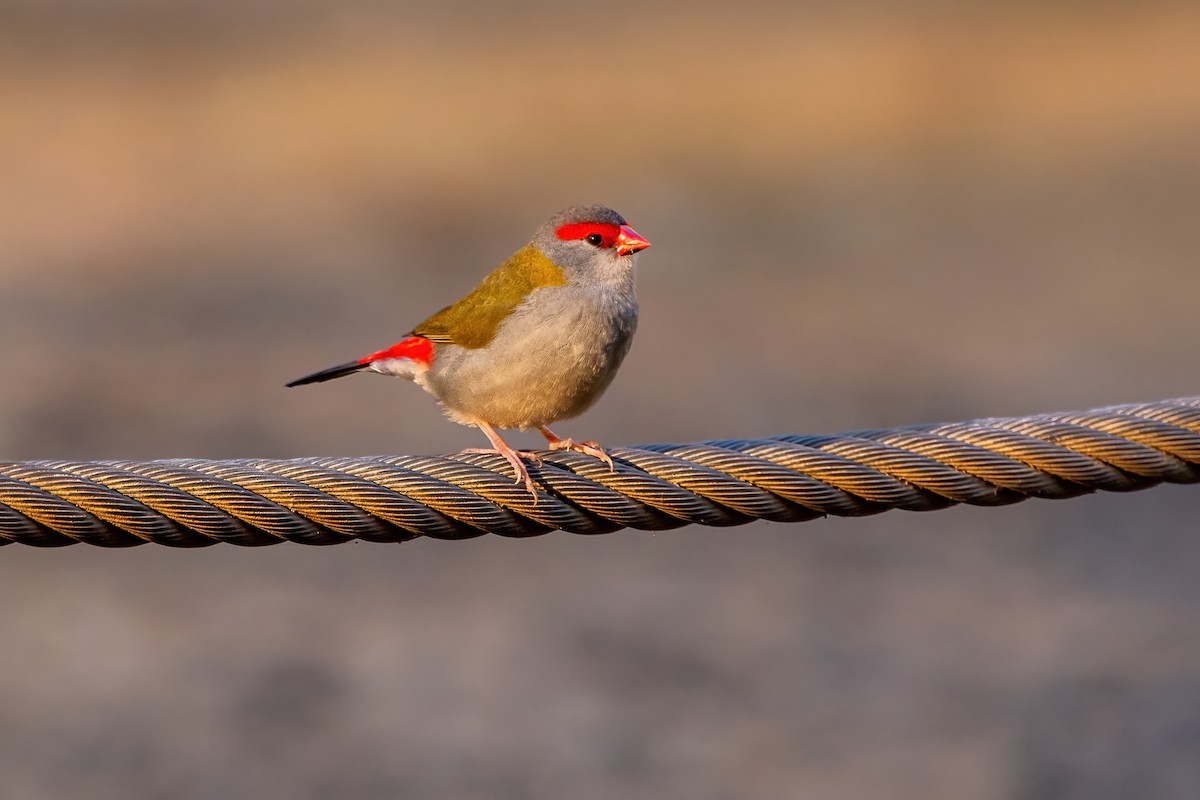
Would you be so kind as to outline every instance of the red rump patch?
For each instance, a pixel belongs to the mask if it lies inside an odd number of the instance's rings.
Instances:
[[[378,361],[390,359],[402,359],[406,358],[419,363],[427,365],[433,361],[433,345],[431,341],[419,336],[412,336],[384,350],[369,355],[358,360],[358,364],[368,364]]]
[[[557,237],[561,240],[578,240],[583,239],[592,234],[598,234],[602,237],[602,241],[598,246],[606,248],[611,247],[615,244],[621,232],[620,226],[615,224],[588,222],[561,225],[555,232]]]

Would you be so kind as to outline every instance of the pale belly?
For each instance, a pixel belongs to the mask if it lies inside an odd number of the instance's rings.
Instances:
[[[626,307],[605,315],[571,306],[551,314],[525,314],[506,323],[487,347],[472,350],[452,345],[439,345],[433,366],[416,381],[438,398],[449,418],[467,425],[480,420],[499,428],[532,428],[575,416],[586,410],[608,387],[629,348],[636,325],[636,302]]]

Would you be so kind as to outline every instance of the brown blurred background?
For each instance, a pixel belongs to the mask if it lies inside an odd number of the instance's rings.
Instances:
[[[373,377],[286,391],[286,380],[384,345],[471,286],[558,207],[578,201],[612,204],[656,245],[641,258],[642,327],[624,370],[598,407],[559,432],[615,444],[826,431],[1079,408],[1200,393],[1200,9],[1193,3],[779,2],[564,5],[542,1],[413,3],[0,0],[0,458],[216,457],[445,452],[482,443],[479,433],[447,423],[420,390]],[[733,529],[374,545],[190,551],[4,548],[0,554],[0,792],[6,798],[937,798],[1193,798],[1200,795],[1200,553],[1197,488],[1165,487],[1134,495]]]

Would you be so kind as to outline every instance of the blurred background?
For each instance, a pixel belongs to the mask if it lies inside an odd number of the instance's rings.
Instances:
[[[0,457],[8,460],[437,453],[484,444],[478,432],[448,423],[418,388],[374,377],[285,391],[285,381],[385,345],[472,286],[561,205],[609,203],[655,244],[638,266],[643,319],[631,356],[602,403],[558,432],[614,445],[829,431],[1092,407],[1200,393],[1200,7],[1186,2],[782,2],[546,3],[212,0],[0,0]],[[1200,795],[1200,557],[1197,488],[1165,487],[1131,495],[730,529],[372,545],[188,551],[2,548],[0,564],[0,792],[7,798],[867,798],[1193,798]]]

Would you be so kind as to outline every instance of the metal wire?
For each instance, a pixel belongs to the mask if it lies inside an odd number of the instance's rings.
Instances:
[[[757,519],[800,521],[828,515],[861,516],[896,508],[925,512],[957,504],[1004,505],[1031,497],[1067,498],[1097,490],[1132,491],[1162,483],[1200,483],[1200,398],[1193,397],[1094,410],[824,435],[645,446],[611,450],[615,469],[589,455],[545,451],[529,471],[540,488],[536,499],[514,481],[506,461],[490,454],[337,458],[62,462],[58,461],[0,462],[0,542],[51,547],[79,543],[122,548],[151,542],[178,547],[199,547],[224,542],[251,547],[289,541],[316,546],[358,539],[394,543],[422,536],[458,540],[482,535],[533,536],[557,530],[590,535],[626,528],[661,530],[692,524],[731,526]]]

